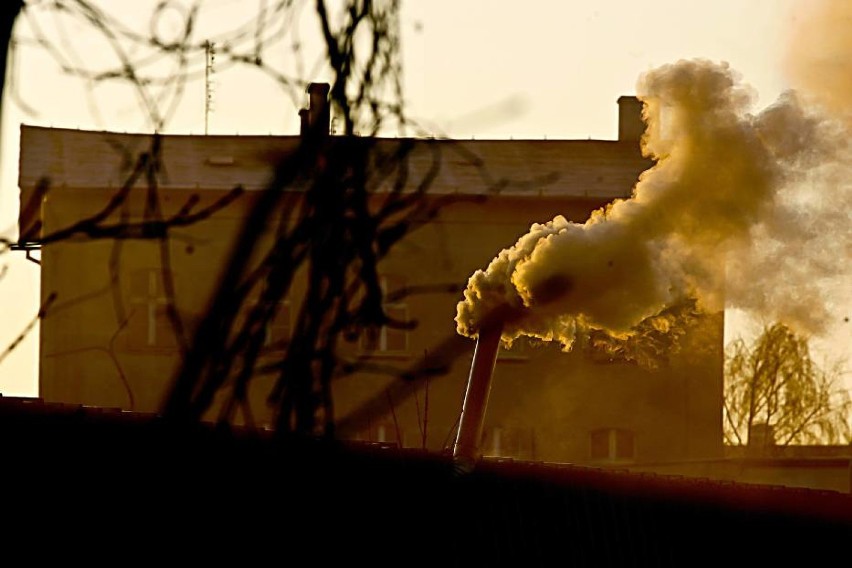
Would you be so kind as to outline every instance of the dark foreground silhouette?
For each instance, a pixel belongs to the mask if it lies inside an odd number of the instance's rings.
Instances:
[[[6,535],[28,533],[48,550],[65,558],[108,559],[121,566],[143,557],[179,561],[236,559],[239,566],[262,564],[305,565],[491,566],[500,565],[705,565],[710,562],[807,561],[807,565],[847,556],[852,528],[852,497],[840,493],[713,482],[540,463],[482,460],[471,473],[458,472],[449,456],[373,444],[275,436],[270,433],[171,423],[152,415],[49,404],[36,400],[0,398]],[[6,539],[6,552],[14,551],[18,540]]]

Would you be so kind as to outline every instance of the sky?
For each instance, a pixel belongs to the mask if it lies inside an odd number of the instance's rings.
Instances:
[[[460,138],[613,139],[617,136],[617,97],[634,93],[639,74],[680,59],[699,58],[728,62],[754,90],[757,110],[772,103],[790,84],[785,64],[792,31],[806,3],[792,0],[716,0],[709,2],[682,0],[615,1],[525,0],[522,12],[518,3],[500,0],[433,0],[403,3],[401,31],[407,111],[427,133]],[[65,56],[98,70],[114,62],[111,47],[86,24],[62,24],[43,11],[33,16],[38,28],[20,21],[15,34],[20,40],[10,63],[10,79],[3,103],[0,167],[0,233],[13,237],[18,210],[17,149],[20,124],[137,132],[151,131],[152,126],[131,89],[110,83],[93,84],[63,73],[54,56],[28,41],[40,29],[53,39]],[[297,110],[304,100],[255,69],[213,67],[213,110],[207,123],[210,134],[295,134],[298,130]],[[0,257],[7,269],[0,283],[0,347],[12,342],[38,310],[38,267],[15,253]],[[168,40],[180,31],[185,11],[181,2],[169,2],[157,13],[154,0],[95,1],[128,27]],[[316,65],[317,26],[307,10],[293,17],[303,55],[295,58],[285,44],[269,50],[276,66],[315,81],[329,80],[328,71]],[[9,395],[37,395],[37,332],[35,328],[23,343],[0,364],[0,392]],[[202,3],[193,37],[202,39],[251,23],[263,1],[212,0]],[[193,74],[162,130],[168,133],[203,133],[205,129],[203,63],[199,59],[190,63]],[[833,356],[846,357],[851,339],[849,323],[834,327],[820,345]],[[740,314],[729,313],[729,336],[752,329]],[[517,235],[506,235],[508,245]]]

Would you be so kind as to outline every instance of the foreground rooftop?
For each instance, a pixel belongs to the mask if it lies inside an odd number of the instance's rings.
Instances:
[[[835,559],[847,555],[852,529],[852,496],[834,492],[750,485],[535,462],[481,460],[472,472],[459,472],[449,456],[383,445],[273,436],[271,432],[170,423],[155,415],[43,403],[37,399],[0,399],[0,421],[7,486],[16,489],[5,497],[6,511],[20,522],[37,521],[44,538],[109,538],[128,547],[161,547],[163,535],[178,535],[179,550],[214,556],[221,547],[277,556],[316,554],[318,559],[343,558],[380,564],[433,565],[539,564],[554,559],[581,565],[673,565],[755,559],[763,561]]]

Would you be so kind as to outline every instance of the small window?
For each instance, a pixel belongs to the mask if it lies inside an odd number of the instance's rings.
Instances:
[[[405,438],[404,431],[400,428],[391,420],[383,420],[379,422],[371,424],[369,428],[362,433],[357,439],[388,444],[395,444],[399,447],[404,447]]]
[[[530,338],[526,336],[520,336],[513,341],[510,348],[505,348],[502,344],[498,352],[498,361],[507,362],[522,362],[530,360],[531,346]]]
[[[392,351],[403,352],[408,350],[408,330],[393,327],[383,326],[380,333],[380,337],[379,348],[383,351]],[[385,312],[388,317],[395,321],[404,322],[408,321],[408,310],[406,305],[400,304],[385,304]]]
[[[284,300],[277,303],[275,314],[264,329],[263,354],[281,353],[285,350],[291,339],[292,332],[291,305],[290,300]],[[255,301],[247,301],[241,306],[240,313],[235,322],[234,333],[240,333],[247,319],[259,303]]]
[[[634,433],[628,429],[610,428],[604,428],[592,431],[590,435],[590,456],[592,460],[601,461],[626,461],[634,459],[635,452]]]
[[[375,354],[388,353],[407,353],[409,349],[409,334],[407,329],[385,325],[377,330],[367,330],[362,337],[360,345],[362,351]],[[397,275],[381,275],[379,281],[384,300],[383,307],[386,316],[396,322],[409,322],[408,306],[405,300],[401,295],[405,287],[405,280]]]
[[[274,318],[267,324],[266,335],[264,345],[269,352],[283,352],[290,341],[292,333],[291,324],[291,305],[288,299],[279,303]]]
[[[168,300],[163,288],[163,278],[170,275],[159,269],[145,269],[134,271],[130,276],[130,301],[131,311],[128,323],[128,348],[135,350],[160,350],[169,351],[177,348],[177,341],[168,310]]]
[[[518,459],[535,459],[535,433],[533,428],[496,426],[484,429],[480,446],[483,455],[489,457],[498,457]]]

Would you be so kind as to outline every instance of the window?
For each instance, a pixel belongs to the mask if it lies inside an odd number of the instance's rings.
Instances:
[[[130,349],[139,350],[172,350],[177,348],[177,342],[168,312],[168,301],[163,286],[163,277],[169,275],[158,269],[143,269],[131,272],[130,283],[130,296],[131,314],[128,323],[128,345]]]
[[[388,444],[395,444],[399,447],[405,447],[405,434],[402,428],[400,428],[390,419],[371,424],[357,435],[353,439],[364,441]]]
[[[634,443],[634,433],[628,429],[610,428],[603,428],[592,431],[590,435],[590,455],[592,460],[607,461],[625,461],[633,459],[635,450]]]
[[[403,434],[391,423],[379,423],[375,429],[375,441],[383,443],[395,443],[401,446],[402,442],[401,438]]]
[[[278,353],[285,350],[290,341],[292,332],[291,325],[291,305],[289,300],[279,301],[274,317],[267,323],[264,343],[264,347],[267,352]]]
[[[528,361],[530,357],[531,347],[530,338],[526,336],[520,336],[513,341],[511,347],[507,349],[502,344],[499,350],[497,359],[498,361],[513,362],[521,362]]]
[[[264,330],[263,353],[268,354],[284,352],[291,339],[292,330],[291,323],[291,304],[289,300],[284,300],[277,303],[275,313],[270,321],[268,321]],[[246,321],[252,312],[258,305],[258,301],[247,301],[241,306],[240,313],[235,322],[233,331],[236,335],[241,332]]]
[[[489,457],[498,457],[518,459],[535,459],[535,433],[532,428],[495,426],[484,429],[480,446],[483,455]]]
[[[368,330],[362,337],[360,346],[362,351],[373,353],[405,353],[409,350],[408,339],[408,330],[385,325],[378,330]],[[408,306],[401,294],[405,288],[405,281],[402,277],[395,275],[382,275],[379,279],[379,283],[382,290],[384,300],[383,309],[388,318],[396,322],[409,322]]]

